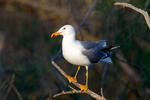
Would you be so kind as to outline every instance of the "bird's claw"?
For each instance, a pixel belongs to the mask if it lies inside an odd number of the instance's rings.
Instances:
[[[79,84],[80,90],[83,91],[87,91],[88,87],[85,85]]]
[[[76,82],[77,82],[77,81],[76,77],[67,76],[67,78],[69,82],[69,83]]]

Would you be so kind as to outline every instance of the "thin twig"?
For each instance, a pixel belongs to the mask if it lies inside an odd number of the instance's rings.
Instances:
[[[10,81],[7,79],[1,84],[0,89],[0,97],[4,96],[5,92],[5,90],[6,92],[9,85],[8,82]]]
[[[103,89],[101,87],[101,93],[102,97],[104,97],[103,93]]]
[[[74,21],[78,26],[80,22],[79,21],[77,17],[76,18],[77,14],[76,16],[73,5],[73,1],[72,3],[73,0],[70,0],[70,3],[71,11]],[[77,30],[80,32],[78,32],[80,35],[80,39],[83,40],[83,33],[82,35],[80,30]]]
[[[144,8],[144,10],[146,10],[150,2],[150,0],[146,0]]]
[[[13,84],[12,87],[12,88],[18,97],[19,100],[23,100],[23,98],[17,89]]]
[[[80,23],[76,31],[79,31],[82,25],[84,24],[88,17],[94,9],[96,6],[98,0],[94,0],[92,5],[91,6],[91,7],[86,14]]]
[[[114,25],[116,24],[112,24],[112,20],[113,16],[117,11],[121,9],[121,7],[113,7],[112,11],[110,12],[106,21],[106,39],[110,41],[112,43],[113,43],[115,39],[113,37],[113,41],[111,38],[110,32],[113,33],[112,36],[115,36],[116,31],[115,33],[114,30]],[[123,2],[128,2],[131,0],[126,0]]]
[[[9,83],[9,86],[7,90],[5,95],[4,96],[2,100],[6,100],[8,95],[12,88],[15,77],[15,75],[13,74]]]
[[[53,94],[53,98],[55,98],[62,95],[73,94],[85,94],[83,93],[87,94],[86,93],[85,91],[77,90],[73,90],[69,91],[63,92],[65,91],[63,91],[54,95]]]
[[[0,89],[1,92],[4,88],[5,90],[5,86],[7,89],[7,84],[8,80],[7,79],[1,84]]]
[[[127,62],[127,61],[123,56],[121,52],[118,52],[116,55],[116,57],[124,61],[126,61],[124,62],[122,62],[118,60],[118,62],[121,66],[121,67],[125,73],[129,76],[131,77],[129,78],[136,82],[141,82],[142,80],[141,76],[136,72],[132,66],[127,63],[124,63]]]
[[[74,12],[72,0],[70,0],[71,9],[71,13],[72,12],[75,23],[78,25],[78,29],[77,27],[76,32],[78,32],[83,24],[85,23],[88,17],[94,9],[96,6],[98,0],[94,0],[93,3],[87,12],[86,15],[85,15],[79,25],[79,20],[77,18],[75,13]],[[81,40],[83,40],[83,36],[80,31]]]
[[[77,25],[79,24],[79,21],[77,17],[76,16],[73,5],[73,1],[72,3],[73,0],[70,0],[70,2],[71,12],[74,20]]]
[[[150,18],[147,12],[148,11],[145,11],[136,7],[131,4],[125,3],[124,3],[117,2],[113,4],[116,5],[117,5],[130,8],[143,15],[147,24],[150,30]]]
[[[108,68],[107,64],[106,63],[103,67],[103,73],[101,79],[101,88],[103,88],[105,78]]]
[[[77,90],[69,85],[68,87],[73,90]]]
[[[53,96],[54,98],[61,95],[69,94],[82,93],[87,94],[92,97],[96,99],[97,100],[106,100],[105,97],[101,96],[94,92],[88,89],[87,91],[75,90],[77,89],[72,88],[73,90],[72,91],[68,91],[64,92],[64,91],[60,93],[58,93]],[[63,75],[66,79],[67,75],[57,64],[53,61],[51,62],[54,66],[61,74],[62,75]],[[72,84],[78,88],[80,88],[79,83],[73,82]]]

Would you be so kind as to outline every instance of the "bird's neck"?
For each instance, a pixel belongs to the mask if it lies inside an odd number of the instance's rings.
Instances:
[[[71,35],[67,35],[63,37],[63,42],[73,42],[77,39],[76,38],[75,34],[69,34]]]
[[[77,43],[75,42],[76,40],[75,36],[71,35],[67,35],[69,36],[64,36],[62,42],[62,48],[63,52],[68,50],[65,49],[70,48]]]

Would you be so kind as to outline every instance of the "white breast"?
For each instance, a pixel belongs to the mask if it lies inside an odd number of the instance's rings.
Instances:
[[[79,65],[84,66],[91,64],[90,63],[87,57],[82,54],[82,51],[83,47],[77,42],[79,41],[73,40],[75,41],[70,40],[67,38],[68,39],[63,38],[62,47],[63,55],[66,60],[70,63],[75,65]]]

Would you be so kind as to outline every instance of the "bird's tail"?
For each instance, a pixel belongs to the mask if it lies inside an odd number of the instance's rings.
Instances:
[[[111,60],[110,56],[112,52],[111,51],[120,47],[121,46],[106,46],[100,50],[103,51],[107,53],[107,56],[104,58],[99,60],[99,62],[111,63],[110,64],[112,63],[112,58]]]
[[[100,50],[103,51],[108,51],[116,49],[120,47],[121,46],[105,46],[105,47]]]

